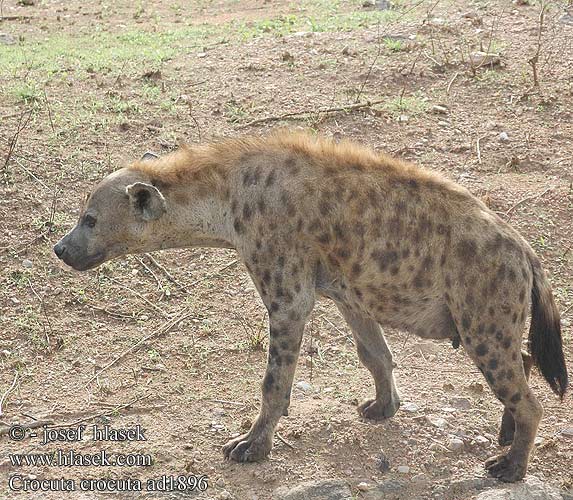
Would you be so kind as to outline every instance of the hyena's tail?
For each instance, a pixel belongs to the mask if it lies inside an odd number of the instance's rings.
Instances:
[[[531,296],[532,300],[531,313],[531,323],[528,340],[528,349],[533,358],[534,363],[539,369],[541,373],[552,389],[562,400],[568,386],[568,375],[563,352],[559,312],[555,303],[550,285],[538,259],[535,255],[530,255],[530,261],[533,272],[533,284]]]

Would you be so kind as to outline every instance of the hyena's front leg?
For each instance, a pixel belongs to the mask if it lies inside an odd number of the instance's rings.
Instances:
[[[290,395],[299,353],[305,323],[314,303],[314,292],[309,288],[305,290],[299,285],[287,290],[282,288],[279,295],[261,294],[269,312],[269,324],[270,328],[268,362],[262,385],[262,402],[259,415],[248,432],[228,442],[222,449],[226,458],[240,462],[257,461],[263,459],[271,450],[275,428],[281,416],[286,413],[290,400]]]

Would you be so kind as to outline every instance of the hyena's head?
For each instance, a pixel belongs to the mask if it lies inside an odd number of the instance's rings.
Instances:
[[[158,249],[162,243],[157,226],[167,210],[167,204],[163,195],[144,173],[124,168],[109,175],[99,183],[89,197],[74,228],[59,241],[54,247],[55,254],[68,265],[77,270],[82,271],[93,268],[110,259],[126,254],[144,252]]]

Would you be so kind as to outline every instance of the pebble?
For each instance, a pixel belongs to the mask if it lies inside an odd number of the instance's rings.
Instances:
[[[501,62],[501,57],[497,54],[478,51],[470,54],[470,62],[474,67],[488,65],[499,65]]]
[[[418,405],[414,404],[416,403],[406,402],[401,405],[401,410],[409,412],[417,412],[419,409]]]
[[[458,451],[462,450],[464,446],[464,442],[461,439],[453,438],[451,439],[450,439],[447,446],[449,450],[457,452]]]
[[[568,427],[570,428],[566,428],[561,431],[561,434],[567,437],[573,437],[573,427]]]
[[[33,267],[33,264],[31,260],[27,259],[26,259],[22,261],[22,266],[29,269]]]
[[[312,388],[311,384],[305,381],[298,381],[296,385],[297,388],[305,392],[309,392]]]
[[[221,477],[217,479],[215,483],[215,486],[219,488],[224,488],[226,483],[225,482],[224,478]]]
[[[504,142],[508,142],[509,141],[509,137],[507,133],[505,132],[501,132],[498,137],[500,141]]]
[[[398,119],[399,122],[407,122],[409,121],[409,117],[410,116],[403,114],[399,116]]]
[[[571,325],[571,321],[567,319],[562,319],[561,321],[561,325],[564,327],[570,327]]]
[[[376,0],[364,0],[362,6],[365,8],[372,7],[376,6]]]
[[[451,403],[452,407],[459,409],[470,409],[472,405],[471,401],[467,398],[460,397],[456,397],[451,400]]]
[[[434,105],[432,108],[432,112],[439,114],[447,114],[449,111],[447,107],[446,106],[438,105]]]
[[[433,415],[428,415],[426,418],[429,423],[435,427],[442,429],[446,427],[447,426],[447,422],[444,418],[435,416]]]
[[[16,39],[11,35],[7,33],[0,33],[0,43],[3,44],[8,45],[12,45],[16,43]]]
[[[488,445],[490,442],[486,437],[479,435],[474,438],[474,440],[475,442],[480,445]]]
[[[410,469],[410,467],[406,465],[402,465],[397,467],[397,471],[400,473],[405,474],[409,473]]]
[[[369,483],[365,482],[360,482],[356,487],[358,490],[363,492],[367,491],[371,489],[371,485]]]

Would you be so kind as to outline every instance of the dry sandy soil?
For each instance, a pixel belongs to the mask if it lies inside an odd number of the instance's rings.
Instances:
[[[143,481],[165,475],[208,475],[210,488],[200,498],[268,499],[278,487],[313,479],[339,478],[347,481],[358,499],[383,481],[399,480],[401,489],[386,498],[473,498],[484,475],[483,460],[500,451],[495,439],[502,409],[464,352],[446,343],[423,342],[402,332],[386,332],[395,356],[397,381],[405,407],[393,418],[377,424],[359,420],[355,403],[374,391],[369,373],[359,365],[349,330],[330,303],[320,301],[306,329],[289,416],[282,419],[272,455],[264,463],[243,465],[223,461],[220,445],[240,431],[257,415],[260,382],[266,361],[266,313],[246,272],[233,251],[195,249],[159,252],[149,256],[123,258],[81,275],[62,266],[52,254],[51,246],[73,225],[83,198],[97,180],[149,149],[164,154],[182,141],[195,143],[218,137],[265,133],[274,126],[302,126],[334,138],[349,137],[436,170],[464,185],[517,228],[535,248],[550,275],[562,317],[566,356],[573,367],[573,238],[573,16],[566,13],[567,3],[549,3],[540,32],[538,3],[498,1],[399,2],[391,12],[362,6],[362,1],[199,1],[195,2],[123,1],[36,0],[33,5],[0,0],[0,221],[0,393],[3,397],[0,422],[0,498],[63,498],[63,493],[18,494],[8,490],[8,478],[16,473],[29,478],[136,478]],[[573,444],[571,395],[560,403],[536,372],[530,382],[546,409],[529,472],[565,490],[573,488]],[[5,434],[12,423],[28,424],[44,420],[57,425],[83,423],[145,429],[146,441],[107,443],[87,439],[77,443],[41,445],[39,437],[13,441]],[[12,466],[7,453],[44,453],[60,449],[88,452],[150,454],[153,465],[129,467]],[[471,63],[470,53],[480,50],[500,54],[500,65]],[[109,498],[112,494],[77,492],[68,498]],[[537,54],[538,85],[534,85],[531,59]],[[448,450],[452,437],[464,441],[461,450]],[[139,341],[139,345],[102,372],[106,366]],[[171,494],[147,494],[151,498],[171,498]]]

